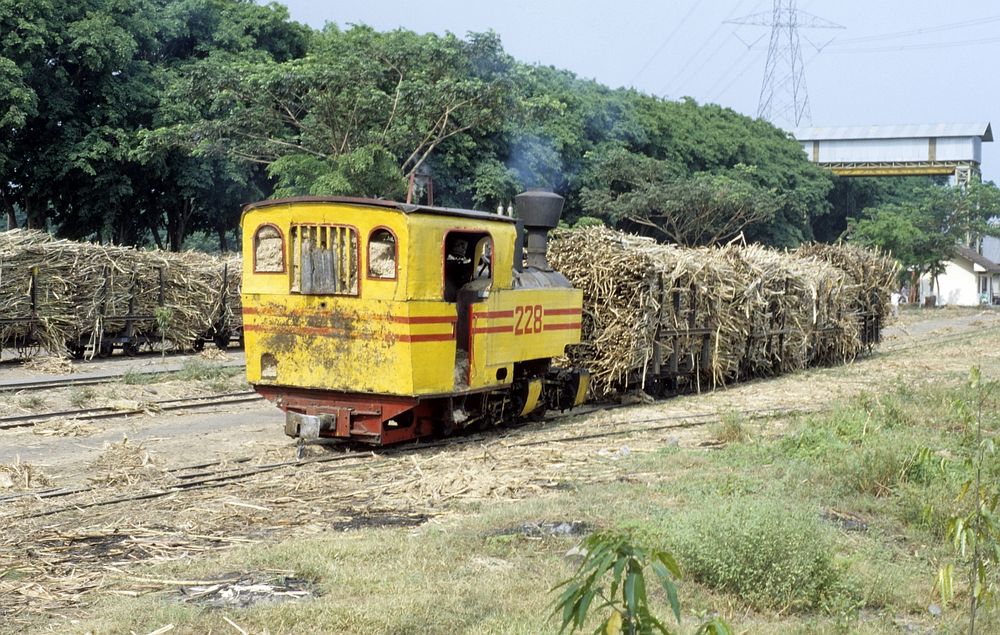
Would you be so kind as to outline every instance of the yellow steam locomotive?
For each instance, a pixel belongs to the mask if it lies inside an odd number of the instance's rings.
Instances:
[[[285,434],[303,439],[332,438],[382,445],[451,432],[471,426],[488,426],[550,408],[566,409],[583,403],[590,377],[585,369],[554,368],[551,361],[581,339],[582,294],[546,262],[547,232],[559,223],[563,199],[548,191],[529,191],[515,197],[517,219],[507,215],[376,200],[335,197],[302,197],[253,203],[244,209],[242,219],[244,262],[242,294],[247,375],[255,389],[286,412]]]

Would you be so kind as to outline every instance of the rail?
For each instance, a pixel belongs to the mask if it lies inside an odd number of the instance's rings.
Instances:
[[[197,409],[219,405],[225,405],[257,401],[261,401],[262,397],[252,390],[175,399],[137,403],[135,408],[100,407],[32,414],[10,416],[0,418],[0,430],[29,427],[48,421],[65,418],[81,421],[116,418],[142,414],[152,411],[158,412]]]

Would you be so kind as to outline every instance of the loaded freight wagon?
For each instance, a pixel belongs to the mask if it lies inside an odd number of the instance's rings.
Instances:
[[[164,340],[178,350],[200,349],[206,341],[213,341],[222,349],[241,336],[242,315],[239,301],[240,259],[223,259],[195,252],[175,253],[57,240],[42,232],[15,230],[0,233],[0,349],[13,349],[21,358],[41,349],[51,355],[71,355],[78,358],[104,357],[119,349],[129,356],[161,344]]]
[[[724,247],[683,248],[600,227],[558,232],[550,244],[550,261],[584,294],[582,342],[568,350],[568,362],[588,368],[592,374],[592,397],[604,400],[638,388],[654,396],[706,390],[755,377],[766,377],[814,366],[846,363],[877,345],[888,314],[889,293],[897,286],[898,265],[894,259],[869,250],[843,245],[807,245],[787,252],[754,245],[731,244]]]

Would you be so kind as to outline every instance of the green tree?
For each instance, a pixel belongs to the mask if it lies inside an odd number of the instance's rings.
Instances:
[[[992,183],[973,183],[965,189],[946,187],[931,187],[915,190],[907,202],[885,204],[864,210],[863,217],[848,219],[847,236],[849,240],[863,245],[880,247],[893,254],[910,274],[914,289],[918,278],[926,273],[935,276],[943,271],[944,262],[952,258],[961,244],[974,246],[983,235],[1000,235],[1000,228],[990,220],[1000,215],[1000,190]]]
[[[31,2],[0,0],[0,68],[11,93],[7,101],[2,146],[0,193],[11,225],[15,206],[24,211],[28,227],[45,227],[51,208],[67,209],[97,198],[101,188],[122,191],[120,186],[101,166],[121,160],[127,155],[129,114],[150,104],[150,93],[143,84],[131,84],[128,78],[144,74],[148,66],[137,54],[151,43],[155,29],[148,17],[152,7],[144,0],[124,0],[114,3],[98,0]]]
[[[815,239],[821,242],[835,242],[848,230],[848,218],[859,218],[865,209],[872,208],[891,203],[903,203],[911,199],[916,191],[935,185],[947,185],[947,178],[922,176],[900,177],[846,177],[834,176],[832,188],[827,196],[831,209],[828,213],[813,219],[812,228]]]
[[[139,244],[149,240],[178,250],[190,230],[215,232],[223,242],[242,202],[270,194],[340,194],[403,197],[408,176],[429,165],[439,204],[492,208],[507,203],[522,186],[549,185],[565,196],[568,223],[586,214],[606,220],[655,217],[661,204],[706,206],[716,215],[737,213],[748,238],[788,246],[812,236],[810,223],[828,213],[831,177],[805,159],[800,145],[769,123],[688,99],[675,102],[623,89],[613,89],[558,69],[517,63],[505,53],[496,34],[420,35],[404,30],[381,33],[364,26],[316,31],[290,21],[283,6],[242,0],[56,0],[28,3],[0,0],[0,177],[0,198],[10,225],[54,226],[60,234]]]
[[[249,0],[51,0],[27,3],[0,0],[0,84],[6,96],[1,98],[5,134],[0,137],[0,191],[9,226],[16,223],[17,211],[23,211],[28,227],[54,226],[60,233],[74,237],[95,236],[136,244],[144,241],[150,225],[155,226],[175,207],[163,204],[175,183],[162,181],[164,162],[184,159],[178,155],[156,157],[138,152],[140,131],[150,129],[155,123],[166,78],[177,66],[219,50],[237,54],[250,49],[269,59],[282,59],[304,49],[307,30],[288,21],[287,12],[276,5],[262,7]]]
[[[230,157],[265,166],[279,194],[340,194],[399,197],[404,191],[405,181],[445,144],[472,133],[496,129],[512,106],[512,89],[505,75],[507,60],[494,35],[472,36],[468,42],[451,35],[421,35],[401,30],[381,34],[368,27],[356,26],[344,31],[331,26],[314,36],[308,56],[279,64],[255,60],[209,59],[177,79],[181,83],[174,95],[180,104],[193,104],[190,116],[157,130],[154,138],[167,139],[200,155],[224,149]]]
[[[515,82],[521,91],[521,110],[510,118],[504,132],[503,158],[525,185],[550,187],[566,195],[570,216],[581,211],[576,196],[586,179],[584,172],[588,153],[605,144],[628,148],[645,139],[637,106],[638,93],[623,89],[613,90],[594,81],[579,79],[571,72],[550,67],[517,65]]]
[[[580,193],[584,210],[591,215],[608,217],[622,227],[660,239],[688,246],[714,244],[733,237],[752,224],[772,218],[780,204],[778,197],[751,182],[752,169],[742,166],[720,173],[700,172],[688,177],[678,176],[675,168],[665,161],[631,153],[621,148],[615,148],[596,157],[592,170],[594,176]]]
[[[1000,218],[1000,189],[992,182],[980,182],[974,181],[964,188],[950,188],[953,213],[951,221],[959,232],[964,232],[964,242],[974,247],[982,237],[987,235],[994,236],[1000,234],[1000,230],[994,220]]]
[[[313,30],[289,20],[287,8],[274,3],[262,6],[250,0],[159,0],[157,44],[154,73],[157,96],[156,106],[137,129],[129,159],[137,166],[137,187],[133,208],[139,210],[140,227],[136,230],[148,234],[158,246],[178,250],[182,248],[187,234],[196,229],[216,234],[221,250],[228,250],[228,235],[238,223],[241,204],[263,197],[271,190],[262,168],[233,158],[220,149],[196,154],[169,143],[164,143],[148,132],[198,113],[192,105],[176,98],[179,87],[190,81],[192,70],[201,67],[206,61],[279,63],[302,57],[307,51]]]
[[[829,212],[830,207],[826,197],[832,185],[831,173],[810,162],[798,143],[785,132],[761,119],[753,119],[714,104],[700,105],[690,98],[677,101],[668,101],[642,95],[638,100],[646,143],[636,147],[636,151],[680,165],[688,176],[703,172],[723,173],[741,166],[749,166],[748,180],[762,190],[776,195],[778,204],[773,213],[747,227],[745,232],[747,239],[777,246],[792,246],[813,238],[811,223]]]

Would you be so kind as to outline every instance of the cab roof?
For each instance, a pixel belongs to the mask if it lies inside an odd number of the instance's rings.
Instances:
[[[394,209],[406,214],[420,213],[425,214],[460,217],[486,221],[514,223],[515,219],[508,216],[474,210],[416,205],[380,199],[372,199],[353,197],[325,196],[302,196],[287,198],[265,200],[248,204],[243,207],[242,214],[244,215],[249,211],[274,206],[288,205],[306,203],[332,203],[371,207],[386,209]]]

